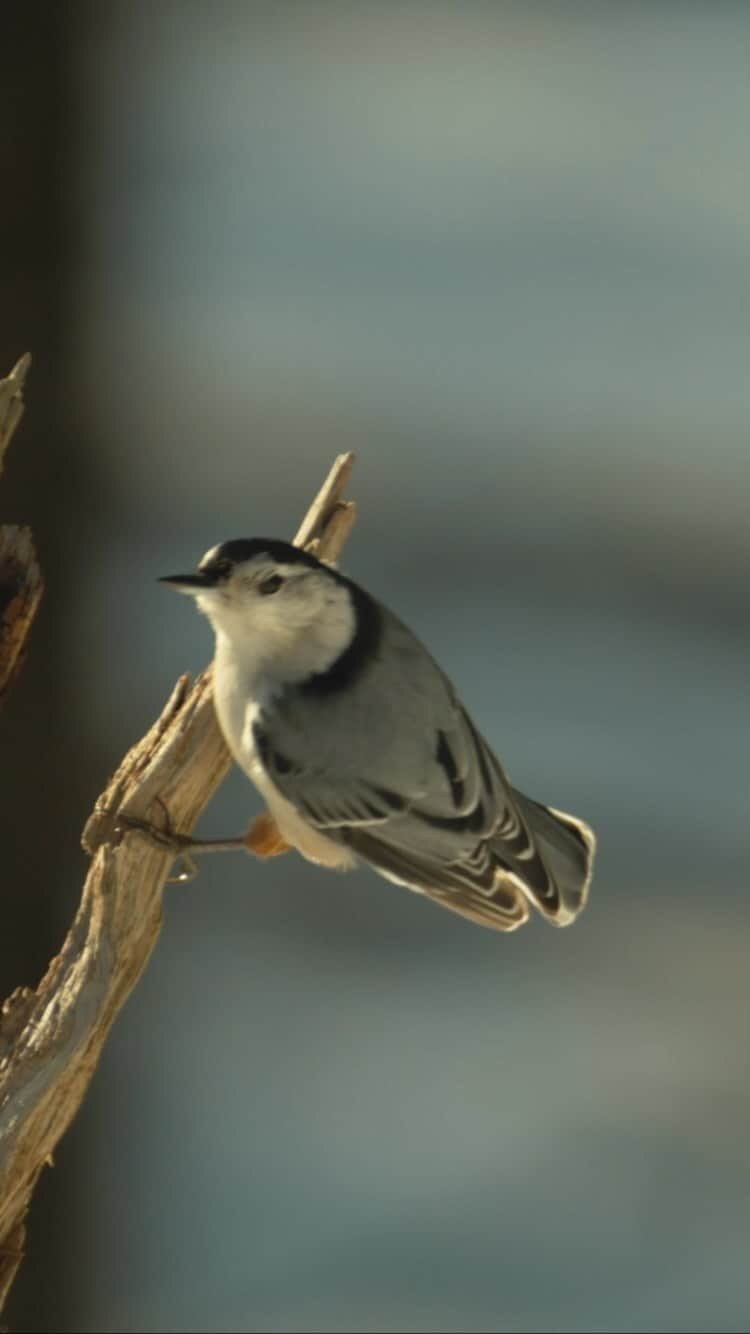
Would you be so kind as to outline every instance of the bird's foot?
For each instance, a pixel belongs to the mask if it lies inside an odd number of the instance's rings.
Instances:
[[[161,801],[165,816],[165,826],[161,828],[132,815],[119,814],[117,822],[119,830],[134,830],[146,838],[161,851],[171,851],[182,864],[181,870],[169,879],[171,883],[183,883],[194,878],[199,871],[192,856],[213,852],[240,851],[250,852],[261,858],[271,858],[290,850],[290,845],[284,841],[270,812],[263,812],[256,817],[245,835],[226,839],[199,840],[177,832],[172,828],[169,812]]]
[[[289,844],[284,840],[272,815],[267,811],[263,811],[255,818],[242,841],[247,849],[260,858],[269,858],[277,856],[291,850]]]

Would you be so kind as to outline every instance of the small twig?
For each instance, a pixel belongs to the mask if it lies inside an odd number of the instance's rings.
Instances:
[[[162,891],[175,854],[134,833],[123,832],[124,816],[153,824],[165,807],[174,826],[188,835],[229,768],[230,758],[215,719],[210,667],[190,690],[187,678],[179,680],[162,714],[146,736],[126,755],[87,823],[82,840],[93,856],[77,915],[60,952],[36,991],[18,991],[3,1005],[0,1029],[0,1310],[24,1251],[24,1220],[38,1176],[79,1107],[99,1059],[111,1025],[145,968],[160,932]],[[296,537],[297,544],[313,545],[320,559],[336,560],[354,520],[354,508],[340,501],[354,455],[338,458]]]
[[[316,543],[316,551],[320,558],[335,559],[326,544],[326,551],[322,552],[321,545],[324,533],[327,545],[329,541],[328,524],[336,506],[341,499],[355,462],[355,455],[350,452],[337,456],[326,479],[301,524],[294,539],[294,544],[300,547],[309,547]]]

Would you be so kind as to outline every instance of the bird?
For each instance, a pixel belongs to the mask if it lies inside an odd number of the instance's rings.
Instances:
[[[364,862],[381,875],[482,926],[509,933],[522,925],[534,907],[550,924],[572,924],[587,902],[597,839],[586,822],[525,796],[513,786],[446,675],[417,637],[396,615],[351,578],[306,550],[278,539],[255,538],[229,540],[208,550],[193,573],[164,576],[161,582],[192,597],[215,631],[214,700],[219,725],[233,758],[258,789],[268,808],[255,822],[243,842],[260,857],[295,849],[311,862],[342,871]]]

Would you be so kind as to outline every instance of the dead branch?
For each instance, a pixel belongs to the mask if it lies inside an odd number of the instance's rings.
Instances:
[[[23,660],[30,631],[42,597],[43,581],[30,530],[26,527],[7,524],[0,527],[0,703],[17,673]],[[26,353],[17,363],[9,375],[0,381],[0,472],[2,472],[5,454],[24,412],[23,387],[32,358]]]
[[[20,989],[3,1004],[0,1031],[0,1311],[24,1254],[25,1220],[37,1178],[78,1109],[99,1060],[110,1027],[147,964],[160,932],[162,893],[174,856],[118,822],[125,815],[159,825],[167,810],[174,829],[188,834],[229,769],[230,757],[215,720],[210,666],[191,688],[187,677],[180,678],[162,713],[146,736],[127,754],[98,802],[84,830],[83,844],[93,857],[78,910],[62,948],[36,990]],[[336,561],[355,519],[355,506],[341,499],[355,456],[340,455],[299,529],[295,543],[313,548],[321,560]]]
[[[31,364],[30,354],[26,353],[21,357],[7,377],[0,380],[0,473],[2,470],[5,453],[24,412],[23,390],[27,373]]]

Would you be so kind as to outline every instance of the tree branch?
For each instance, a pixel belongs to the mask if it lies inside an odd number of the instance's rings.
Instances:
[[[24,412],[23,390],[27,373],[31,364],[31,356],[27,352],[18,361],[8,376],[0,381],[0,472],[2,472],[5,453]]]
[[[0,527],[0,703],[17,674],[23,660],[30,631],[43,594],[43,581],[30,529],[22,526],[6,524]],[[3,467],[5,453],[24,412],[23,392],[24,384],[31,361],[29,354],[25,354],[14,367],[9,376],[0,380],[0,473]]]
[[[124,815],[157,824],[168,814],[171,826],[187,835],[228,771],[231,760],[215,719],[210,666],[191,688],[187,677],[180,678],[158,721],[123,760],[86,824],[82,844],[94,856],[76,916],[62,947],[36,991],[20,988],[3,1004],[0,1028],[0,1311],[22,1259],[25,1239],[24,1221],[39,1174],[79,1108],[102,1051],[110,1027],[147,964],[160,932],[162,891],[174,856],[119,822]],[[340,455],[300,527],[295,542],[314,550],[321,560],[336,561],[356,517],[355,506],[341,499],[355,456]]]

